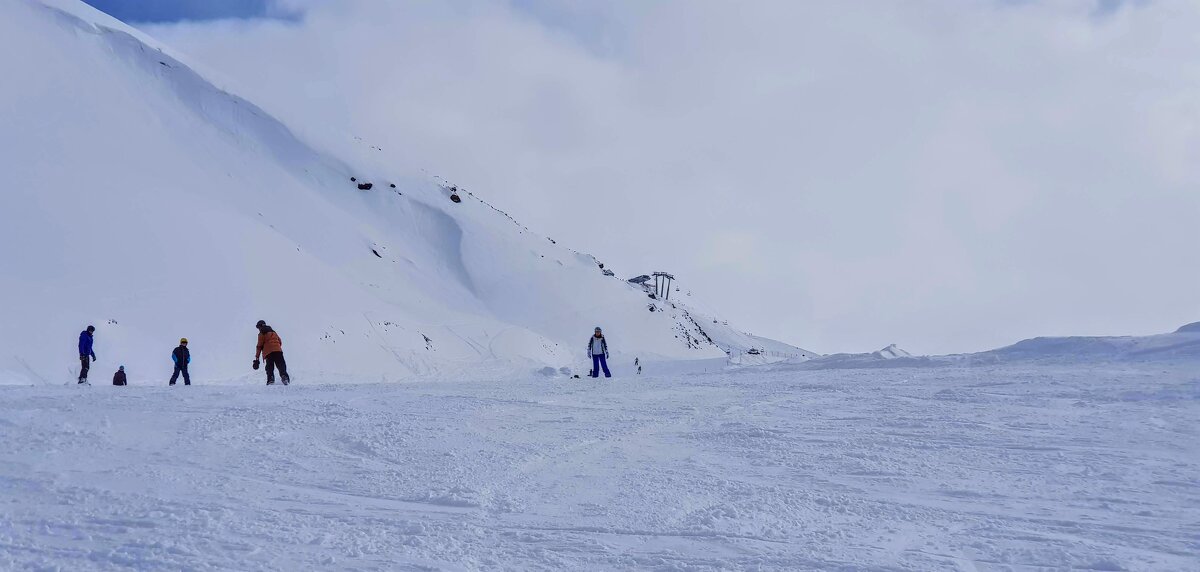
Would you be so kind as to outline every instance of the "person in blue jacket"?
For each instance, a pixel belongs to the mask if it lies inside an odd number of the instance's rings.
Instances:
[[[594,334],[589,340],[588,349],[588,355],[593,359],[592,377],[597,379],[602,368],[606,378],[612,378],[611,374],[607,365],[608,351],[607,344],[600,327],[595,327]]]
[[[95,361],[96,357],[93,348],[93,334],[95,330],[94,326],[90,325],[79,334],[78,348],[81,367],[78,379],[79,384],[87,383],[87,378],[91,361]]]
[[[169,385],[174,386],[180,374],[182,373],[185,385],[190,386],[190,376],[188,370],[188,365],[190,362],[190,353],[187,346],[188,342],[187,338],[181,338],[179,346],[172,351],[172,358],[174,362],[174,372],[170,379]]]

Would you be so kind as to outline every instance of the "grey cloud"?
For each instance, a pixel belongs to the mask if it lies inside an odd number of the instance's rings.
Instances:
[[[1200,235],[1200,63],[1200,4],[1175,2],[1117,6],[1098,20],[1094,2],[1071,0],[1006,5],[994,2],[616,2],[546,15],[537,2],[295,2],[308,11],[302,23],[209,24],[163,27],[152,30],[242,84],[240,90],[295,124],[307,127],[342,126],[383,146],[401,163],[424,166],[474,189],[542,232],[603,258],[625,275],[668,269],[699,297],[752,331],[826,351],[869,350],[894,342],[919,353],[986,349],[1032,335],[1150,333],[1196,319],[1200,272],[1193,250]]]

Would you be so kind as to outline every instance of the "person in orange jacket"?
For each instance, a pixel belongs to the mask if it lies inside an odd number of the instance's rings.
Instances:
[[[253,364],[253,369],[257,370],[260,365],[259,355],[264,357],[266,361],[267,385],[272,385],[275,381],[274,369],[278,368],[283,385],[288,385],[291,381],[286,369],[286,364],[282,350],[282,341],[278,334],[261,319],[255,324],[259,332],[255,358]]]

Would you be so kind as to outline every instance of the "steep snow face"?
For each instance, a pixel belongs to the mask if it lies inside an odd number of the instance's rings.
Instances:
[[[253,104],[216,88],[168,50],[126,26],[74,0],[15,0],[0,4],[0,64],[7,82],[0,94],[0,297],[4,306],[0,345],[0,383],[62,383],[75,377],[76,336],[88,323],[97,326],[95,376],[126,364],[131,380],[167,378],[171,368],[169,353],[181,336],[191,339],[193,375],[200,380],[246,380],[254,350],[256,320],[265,319],[280,332],[290,364],[299,376],[320,375],[324,379],[381,380],[480,371],[509,374],[548,367],[584,369],[584,344],[594,325],[605,327],[618,371],[635,357],[660,361],[724,358],[725,352],[683,311],[650,311],[642,288],[603,274],[593,257],[565,249],[523,227],[468,192],[455,204],[444,187],[425,177],[390,171],[380,149],[349,151],[339,143],[312,147]],[[724,337],[725,346],[752,347],[755,341]]]

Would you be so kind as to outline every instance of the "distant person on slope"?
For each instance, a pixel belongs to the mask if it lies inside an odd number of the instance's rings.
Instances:
[[[93,334],[95,330],[94,326],[90,325],[79,335],[78,347],[81,366],[80,372],[78,378],[78,384],[82,384],[87,383],[87,378],[90,367],[90,361],[95,361],[96,357],[93,348]]]
[[[259,357],[263,356],[266,361],[267,385],[274,385],[274,369],[278,368],[283,385],[288,385],[290,381],[286,368],[286,364],[282,350],[282,344],[280,336],[269,326],[263,320],[259,320],[256,325],[259,332],[253,369],[257,370],[260,364]]]
[[[188,342],[187,338],[181,338],[179,346],[173,350],[172,357],[174,364],[174,371],[169,382],[169,386],[174,386],[181,372],[186,386],[190,386],[190,377],[188,369],[190,362],[190,352],[187,346]]]
[[[126,373],[122,364],[114,375],[113,380],[113,386],[126,386],[127,382]]]
[[[608,351],[607,344],[600,327],[596,327],[594,331],[594,335],[590,338],[588,346],[588,355],[593,359],[592,377],[597,379],[602,368],[606,378],[611,378],[611,374],[607,365]]]

